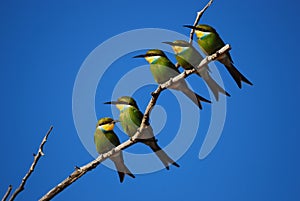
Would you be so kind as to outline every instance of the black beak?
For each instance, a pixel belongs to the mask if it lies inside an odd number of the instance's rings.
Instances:
[[[104,102],[104,104],[113,104],[114,105],[119,104],[123,104],[128,105],[128,103],[121,101],[111,101],[107,102]]]
[[[188,28],[197,30],[197,27],[190,25],[183,25],[183,27],[187,27]]]
[[[115,104],[113,105],[117,104],[117,101],[110,101],[108,102],[103,103],[106,104]]]
[[[135,58],[144,58],[148,55],[144,54],[141,54],[143,55],[139,55],[132,57]]]
[[[113,122],[114,124],[120,122],[119,120],[113,120]]]
[[[176,45],[172,42],[163,42],[161,43],[167,44],[173,46],[174,46]]]

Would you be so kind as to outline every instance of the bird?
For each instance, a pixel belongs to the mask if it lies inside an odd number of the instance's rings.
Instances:
[[[96,148],[97,152],[100,154],[106,153],[107,152],[119,145],[120,145],[120,141],[118,137],[113,130],[116,122],[119,120],[115,120],[109,117],[104,117],[99,120],[96,126],[96,130],[94,134],[94,141]],[[121,151],[111,156],[110,155],[110,160],[112,160],[118,172],[120,182],[122,183],[124,180],[125,174],[129,175],[130,177],[135,178],[135,177],[126,166],[124,162],[122,151]]]
[[[162,84],[175,77],[180,74],[179,70],[176,67],[168,58],[162,50],[156,49],[151,49],[146,52],[146,54],[145,54],[134,56],[134,58],[145,58],[148,62],[150,65],[150,69],[156,83],[161,84]],[[173,83],[169,88],[183,92],[186,96],[194,102],[199,108],[200,109],[202,109],[201,101],[209,103],[211,103],[211,101],[206,99],[192,91],[188,86],[184,79],[183,79],[176,83]]]
[[[103,103],[105,104],[114,104],[118,108],[120,112],[119,119],[122,127],[124,131],[129,137],[133,137],[137,130],[140,126],[143,118],[143,113],[140,111],[136,102],[132,97],[128,96],[122,96],[117,99],[117,101],[111,101]],[[167,170],[169,170],[169,165],[171,164],[177,167],[179,167],[179,165],[168,156],[161,148],[157,143],[157,139],[154,137],[153,130],[149,122],[146,122],[147,127],[145,127],[145,129],[143,133],[140,138],[137,139],[137,141],[142,143],[146,145],[151,148],[151,149],[158,157],[164,165]]]
[[[222,48],[225,44],[215,29],[209,25],[203,24],[199,24],[195,26],[189,25],[184,25],[184,27],[194,29],[198,40],[197,39],[198,44],[203,52],[207,55],[210,55],[214,53],[218,50]],[[229,52],[225,54],[223,54],[219,59],[218,57],[218,61],[224,65],[231,75],[235,81],[239,88],[242,88],[242,82],[244,82],[250,85],[253,85],[243,74],[239,72],[237,68],[234,66],[233,61]]]
[[[170,44],[175,54],[178,64],[186,70],[190,70],[194,68],[197,68],[200,63],[203,59],[203,58],[199,52],[188,42],[183,40],[176,40],[173,42],[162,42],[169,45]],[[229,96],[231,95],[227,92],[213,80],[214,79],[210,76],[209,71],[210,71],[208,65],[204,65],[201,69],[197,70],[197,75],[198,75],[203,78],[203,79],[213,93],[216,100],[218,101],[219,99],[219,93],[225,94],[225,95]]]

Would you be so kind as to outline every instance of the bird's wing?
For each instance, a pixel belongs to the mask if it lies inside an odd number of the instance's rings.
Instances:
[[[129,111],[130,117],[134,124],[138,126],[139,127],[142,121],[143,117],[142,111],[141,113],[138,109],[134,108]],[[149,122],[146,122],[146,125],[149,125]]]
[[[218,49],[223,48],[221,47],[225,46],[225,43],[222,39],[218,33],[216,33],[216,39],[215,37],[216,43],[216,44],[220,44],[219,45]],[[233,61],[229,52],[227,53],[226,54],[231,62],[232,64],[233,62]]]
[[[110,131],[110,132],[106,134],[106,136],[111,143],[115,146],[116,146],[120,145],[120,141],[118,137],[117,136],[114,131]]]
[[[179,74],[180,74],[180,72],[176,66],[171,62],[169,62],[168,66],[169,66],[173,69]]]

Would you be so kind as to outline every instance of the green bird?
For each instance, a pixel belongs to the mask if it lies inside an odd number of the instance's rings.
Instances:
[[[123,129],[126,134],[130,137],[132,137],[137,131],[141,124],[143,116],[143,114],[139,109],[136,102],[132,97],[127,96],[123,96],[114,101],[107,102],[104,104],[114,104],[118,108],[120,112],[119,119],[121,123]],[[171,164],[177,167],[179,167],[179,165],[175,162],[161,149],[157,143],[157,139],[155,139],[152,128],[149,123],[150,122],[146,122],[147,127],[145,129],[142,135],[138,140],[139,142],[143,143],[151,148],[155,153],[161,161],[164,164],[165,168],[169,170],[169,164]]]
[[[201,55],[191,44],[186,41],[182,40],[177,40],[173,42],[163,42],[163,43],[171,45],[173,50],[174,51],[176,55],[176,59],[179,65],[183,67],[185,70],[189,70],[198,67],[198,66],[203,59]],[[228,93],[220,86],[213,80],[209,73],[209,69],[208,65],[206,65],[201,68],[203,69],[198,70],[197,75],[198,75],[203,78],[203,79],[213,93],[217,101],[219,100],[219,92],[224,94],[228,96],[230,96],[230,94]]]
[[[198,43],[201,49],[206,55],[210,55],[214,53],[218,50],[222,48],[225,44],[219,35],[214,28],[208,25],[202,24],[200,24],[196,26],[186,25],[184,26],[195,30],[195,33],[198,39]],[[218,59],[218,61],[225,65],[226,68],[229,72],[240,89],[242,86],[242,81],[250,85],[253,85],[245,76],[241,74],[233,64],[233,61],[229,52],[228,52]]]
[[[117,120],[113,120],[112,118],[106,117],[105,118],[101,118],[98,122],[96,126],[96,130],[94,134],[94,142],[96,146],[96,149],[99,154],[102,154],[107,152],[119,145],[120,145],[120,143],[119,139],[113,130],[115,123],[119,121]],[[129,175],[133,178],[136,178],[135,177],[129,170],[124,163],[124,161],[122,151],[119,152],[111,156],[110,159],[113,161],[118,172],[119,178],[121,183],[123,182],[125,174]]]
[[[162,84],[174,77],[175,77],[180,74],[179,70],[176,67],[168,58],[163,51],[157,49],[154,49],[147,51],[147,53],[143,55],[138,55],[133,58],[145,58],[148,62],[150,65],[150,69],[155,81],[159,84]],[[176,90],[183,92],[190,99],[201,109],[202,109],[201,101],[210,103],[212,102],[195,93],[190,89],[189,89],[187,84],[183,78],[182,80],[178,82],[171,85],[170,88]]]

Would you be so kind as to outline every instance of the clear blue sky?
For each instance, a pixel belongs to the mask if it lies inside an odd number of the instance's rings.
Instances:
[[[179,160],[180,168],[171,167],[170,172],[164,169],[155,173],[140,175],[135,179],[126,177],[123,185],[119,183],[116,172],[102,165],[87,174],[56,197],[54,200],[144,200],[212,200],[216,201],[235,200],[300,200],[299,130],[299,96],[300,86],[297,80],[299,73],[298,63],[299,27],[299,4],[295,1],[220,1],[216,0],[200,21],[213,25],[227,43],[233,46],[231,53],[237,67],[254,83],[253,87],[244,85],[243,90],[239,90],[222,65],[216,64],[219,69],[226,87],[233,97],[227,98],[227,108],[226,121],[220,140],[211,154],[203,160],[199,160],[198,155],[210,118],[210,105],[205,104],[201,116],[200,128],[192,145]],[[72,115],[72,93],[76,76],[83,62],[93,49],[106,40],[118,34],[135,29],[146,28],[162,28],[172,30],[186,35],[190,32],[181,25],[193,23],[197,11],[203,7],[206,2],[193,0],[168,2],[155,0],[149,1],[87,1],[52,1],[1,1],[0,6],[0,53],[1,126],[0,157],[1,161],[0,182],[0,197],[4,194],[9,184],[17,186],[32,162],[32,153],[36,152],[40,142],[51,124],[55,127],[44,149],[45,154],[17,200],[36,200],[70,174],[76,166],[80,166],[92,160],[93,156],[86,150],[77,134]],[[122,75],[136,66],[147,64],[142,60],[132,60],[133,53],[114,63],[104,79],[98,87],[95,99],[97,116],[111,116],[115,111],[101,103],[109,100],[114,85]],[[159,100],[159,105],[163,107],[170,118],[159,135],[159,142],[163,147],[171,140],[179,122],[178,118],[170,113],[178,111],[178,104],[171,102],[172,94],[166,91]],[[135,95],[141,109],[145,109],[151,90],[156,89],[154,84],[138,90]],[[197,77],[187,79],[197,92],[207,97],[209,93],[201,86],[196,85],[201,82]],[[130,150],[137,152],[148,152],[145,147],[138,145]],[[116,131],[122,141],[126,140],[126,136],[117,127]],[[111,52],[107,52],[101,59],[107,59]],[[85,133],[92,139],[93,133]]]

